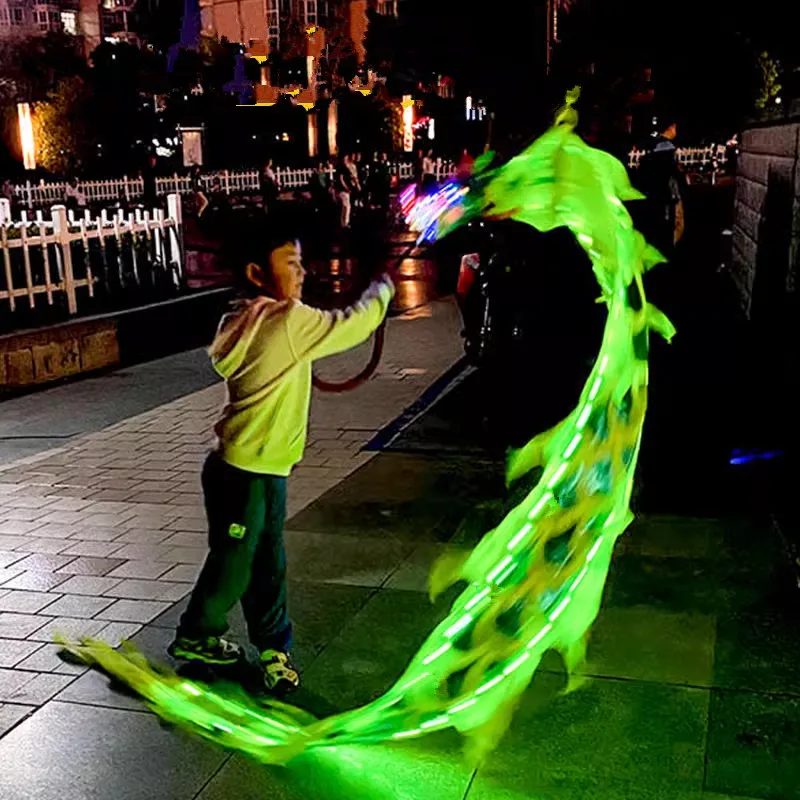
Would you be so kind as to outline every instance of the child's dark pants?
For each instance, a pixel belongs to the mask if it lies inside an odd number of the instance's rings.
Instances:
[[[178,636],[196,640],[222,636],[228,629],[228,613],[241,600],[251,642],[261,652],[267,649],[286,650],[291,646],[292,633],[286,606],[286,560],[283,539],[283,528],[286,511],[286,478],[243,471],[224,462],[217,453],[210,453],[201,475],[209,527],[209,553],[186,610],[179,623]]]

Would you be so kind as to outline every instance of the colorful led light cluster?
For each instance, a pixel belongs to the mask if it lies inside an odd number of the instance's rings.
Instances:
[[[493,747],[510,721],[515,703],[528,684],[546,650],[559,650],[572,677],[583,660],[587,633],[597,614],[614,543],[630,522],[629,503],[646,405],[648,335],[651,328],[669,339],[675,331],[663,315],[645,302],[642,281],[643,270],[663,259],[635,231],[622,201],[640,196],[630,187],[624,168],[610,156],[589,147],[574,134],[573,94],[555,126],[520,156],[484,179],[484,191],[468,197],[463,221],[475,215],[512,217],[544,231],[567,225],[590,256],[609,313],[601,350],[575,410],[555,428],[537,437],[508,460],[508,479],[513,480],[541,465],[543,476],[525,499],[465,557],[443,559],[430,574],[432,595],[461,579],[469,583],[445,619],[429,636],[394,686],[372,704],[318,722],[298,710],[276,703],[261,706],[244,696],[228,698],[152,666],[134,650],[118,652],[99,642],[87,641],[69,648],[137,690],[158,714],[197,733],[266,762],[284,762],[306,749],[416,737],[451,726],[466,735],[474,755]],[[419,224],[427,231],[436,215],[424,213]]]
[[[420,234],[417,241],[418,244],[424,241],[432,241],[436,238],[440,222],[446,213],[463,201],[469,190],[465,187],[454,182],[449,182],[427,195],[417,198],[412,202],[403,204],[403,199],[401,195],[401,206],[407,222],[411,230]]]

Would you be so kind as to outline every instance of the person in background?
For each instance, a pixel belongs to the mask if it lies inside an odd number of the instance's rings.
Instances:
[[[359,187],[358,202],[359,207],[364,207],[368,205],[369,201],[369,195],[368,191],[369,185],[369,177],[372,169],[373,163],[364,158],[360,152],[355,155],[354,160]]]
[[[191,167],[190,175],[191,185],[195,208],[196,217],[200,219],[210,203],[206,194],[202,179],[202,173],[200,165],[196,164]]]
[[[351,167],[351,156],[345,155],[341,160],[338,167],[335,178],[337,195],[340,206],[340,224],[343,229],[349,229],[351,224],[352,202],[352,195],[358,188],[357,175]]]
[[[68,183],[65,192],[65,196],[67,207],[73,210],[84,210],[87,206],[87,199],[85,194],[81,188],[77,177],[72,177]]]
[[[0,197],[8,201],[9,205],[9,211],[12,215],[14,213],[16,203],[15,188],[10,178],[5,178],[0,186]]]
[[[265,691],[279,696],[300,686],[300,677],[290,658],[292,628],[287,611],[286,560],[283,538],[287,477],[302,458],[307,434],[313,361],[350,349],[364,341],[383,322],[395,289],[387,276],[374,283],[356,304],[344,311],[322,311],[301,303],[305,273],[300,245],[286,225],[269,225],[255,219],[232,234],[231,260],[246,293],[223,319],[209,351],[214,369],[226,380],[228,401],[215,428],[219,443],[206,459],[202,480],[209,530],[209,552],[169,652],[175,658],[221,665],[235,664],[243,658],[242,646],[223,638],[228,628],[228,613],[241,601],[251,643],[258,649]]]
[[[143,183],[143,202],[147,210],[152,210],[158,207],[158,200],[156,178],[156,170],[157,160],[156,156],[151,154],[148,157],[145,168],[142,171],[141,175]]]
[[[326,161],[320,160],[315,171],[312,175],[309,186],[313,205],[316,213],[321,214],[327,210],[331,196],[331,182]]]
[[[272,159],[268,159],[261,173],[261,192],[264,209],[268,211],[273,208],[280,195],[280,187],[277,175],[275,172]]]
[[[376,159],[370,177],[370,200],[372,205],[383,211],[388,211],[391,186],[391,177],[388,156],[386,153],[381,153]]]
[[[684,217],[683,196],[685,189],[685,181],[678,167],[675,141],[677,134],[677,122],[673,116],[664,115],[659,118],[657,134],[651,139],[637,169],[632,175],[634,184],[645,196],[645,200],[632,204],[631,211],[637,228],[644,234],[645,238],[667,258],[671,259],[684,232]]]
[[[436,184],[436,167],[433,155],[433,151],[429,150],[424,157],[422,163],[422,189],[424,193],[429,190]]]
[[[359,166],[361,157],[361,153],[348,156],[345,162],[350,173],[351,179],[351,192],[353,205],[357,205],[355,201],[361,197],[363,185],[361,181],[361,170]]]
[[[464,148],[459,162],[456,169],[456,177],[459,182],[466,184],[472,176],[475,160],[472,156],[467,148]]]

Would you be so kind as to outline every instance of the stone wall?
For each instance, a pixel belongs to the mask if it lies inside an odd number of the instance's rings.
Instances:
[[[795,295],[800,244],[800,170],[797,165],[800,154],[800,122],[786,122],[779,124],[752,128],[743,133],[737,169],[736,202],[733,244],[732,275],[740,296],[743,309],[748,318],[772,314]]]
[[[116,320],[78,322],[32,331],[11,334],[0,337],[0,394],[54,381],[116,365],[121,361]]]

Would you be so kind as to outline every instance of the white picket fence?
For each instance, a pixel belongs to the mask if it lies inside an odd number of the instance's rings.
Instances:
[[[89,204],[120,202],[129,203],[144,195],[144,183],[142,177],[124,177],[99,181],[82,181],[77,185]],[[257,169],[235,171],[231,170],[210,171],[201,175],[201,184],[208,190],[216,188],[227,194],[239,194],[256,193],[260,191],[260,174]],[[15,200],[20,206],[30,209],[65,202],[68,183],[64,181],[46,182],[42,181],[38,184],[29,182],[14,186]],[[301,189],[309,184],[315,170],[311,168],[279,168],[275,170],[281,189],[289,191]],[[159,196],[174,194],[185,195],[191,193],[191,178],[187,175],[175,175],[156,178],[156,191]],[[404,162],[390,164],[390,172],[402,179],[412,179],[414,175],[414,164]],[[437,161],[437,179],[445,179],[455,170],[451,162]],[[327,171],[331,178],[334,173],[334,167],[330,166]]]
[[[125,176],[118,179],[79,182],[79,187],[90,204],[121,201],[127,203],[142,197],[144,190],[143,178]],[[260,174],[257,169],[236,171],[228,170],[206,172],[201,176],[201,183],[208,189],[216,188],[226,194],[246,194],[260,192]],[[29,209],[65,202],[67,182],[29,183],[15,185],[15,199],[18,204]],[[699,148],[678,148],[677,153],[678,162],[685,168],[719,168],[726,163],[727,153],[725,145],[711,145]],[[275,171],[281,190],[292,191],[301,189],[308,185],[314,172],[313,168],[277,168]],[[185,195],[191,193],[191,180],[188,175],[175,175],[156,178],[156,191],[159,196],[174,194]],[[412,180],[416,174],[413,163],[400,161],[390,164],[390,172],[403,180]],[[456,166],[452,161],[437,159],[435,164],[436,180],[443,181],[455,172]],[[633,149],[629,155],[629,168],[637,168],[645,150]],[[334,167],[329,165],[328,174],[333,177]]]
[[[698,147],[678,148],[676,152],[678,163],[685,169],[689,168],[714,169],[722,167],[727,161],[727,147],[723,145],[711,145],[704,147]],[[647,151],[634,148],[629,155],[629,168],[638,168],[641,159]]]
[[[123,257],[131,265],[133,280],[141,284],[140,268],[145,266],[137,263],[136,238],[144,237],[147,257],[177,285],[181,282],[183,275],[183,253],[181,203],[177,194],[167,196],[167,213],[161,210],[109,213],[105,211],[94,217],[88,212],[78,217],[61,205],[52,206],[47,217],[39,210],[30,220],[24,211],[21,220],[11,221],[9,200],[0,200],[0,248],[2,252],[2,265],[0,269],[0,300],[8,303],[7,311],[14,312],[25,298],[30,309],[34,309],[40,296],[45,295],[49,306],[53,306],[57,295],[65,295],[68,312],[73,315],[79,311],[78,289],[85,288],[89,297],[94,297],[96,287],[103,277],[94,274],[90,256],[90,242],[95,241],[101,249],[102,261],[108,266],[106,255],[111,240],[115,241],[115,279],[125,286],[126,277],[123,273]],[[82,242],[85,277],[76,277],[73,247],[74,242]]]

